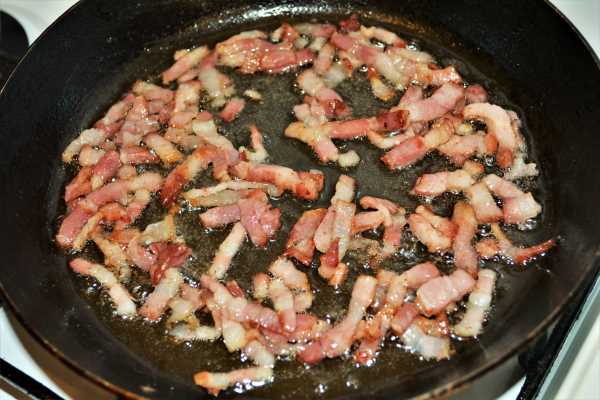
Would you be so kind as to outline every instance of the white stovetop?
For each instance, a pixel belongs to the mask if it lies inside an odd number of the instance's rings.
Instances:
[[[22,370],[66,399],[113,399],[114,396],[96,385],[82,378],[55,358],[26,332],[22,326],[2,309],[0,313],[0,357]],[[556,398],[560,400],[600,400],[600,318],[596,315],[596,320],[588,336],[580,350]],[[31,42],[53,21],[75,2],[75,0],[0,0],[0,10],[5,11],[14,16],[21,22]],[[555,5],[574,23],[598,54],[600,54],[600,0],[551,0]],[[523,381],[523,379],[501,397],[501,400],[511,400],[516,399]],[[0,387],[0,399],[12,399],[14,398]]]

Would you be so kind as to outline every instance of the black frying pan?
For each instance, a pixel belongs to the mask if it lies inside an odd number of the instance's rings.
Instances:
[[[168,66],[174,49],[211,41],[250,27],[272,27],[285,18],[304,19],[311,17],[335,20],[357,11],[365,23],[384,25],[420,41],[443,61],[464,61],[462,73],[484,80],[500,102],[518,109],[526,119],[528,139],[544,169],[543,184],[537,195],[544,199],[543,227],[527,238],[532,242],[560,234],[560,248],[540,264],[515,273],[504,266],[502,279],[508,285],[499,291],[493,317],[478,343],[467,346],[449,361],[434,364],[406,363],[377,363],[375,368],[360,370],[357,389],[343,385],[351,378],[339,361],[328,360],[315,375],[301,374],[271,392],[250,392],[254,395],[282,392],[311,397],[315,382],[328,379],[332,388],[328,395],[368,396],[387,398],[442,396],[470,382],[501,363],[545,329],[583,284],[597,273],[600,235],[598,170],[600,82],[598,61],[572,27],[546,3],[513,1],[390,1],[271,1],[140,0],[135,2],[82,1],[68,12],[37,41],[15,71],[0,96],[0,129],[5,156],[0,160],[3,192],[0,219],[4,224],[1,252],[4,258],[0,283],[8,302],[25,325],[55,353],[84,375],[124,395],[166,399],[202,398],[203,394],[182,371],[187,364],[205,362],[202,352],[180,357],[143,330],[124,330],[103,321],[67,268],[65,256],[53,246],[54,222],[61,210],[60,197],[64,173],[59,164],[61,150],[77,132],[91,124],[136,78],[151,76]],[[294,164],[306,166],[310,157],[297,155]]]

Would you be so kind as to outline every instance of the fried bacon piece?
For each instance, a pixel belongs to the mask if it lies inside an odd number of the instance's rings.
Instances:
[[[136,307],[127,289],[119,283],[114,274],[101,265],[92,263],[82,258],[76,258],[69,263],[70,267],[79,274],[91,276],[97,279],[100,283],[108,292],[108,293],[116,307],[116,314],[123,316],[136,316]]]
[[[478,274],[478,278],[475,287],[469,296],[469,300],[467,305],[467,309],[461,321],[453,327],[453,332],[458,335],[463,337],[476,336],[481,333],[483,323],[487,313],[491,305],[492,297],[497,276],[495,271],[488,269],[481,269]]]
[[[252,182],[259,182],[273,184],[282,190],[288,190],[298,197],[308,200],[316,200],[323,188],[324,176],[320,171],[298,172],[286,167],[272,164],[254,164],[242,161],[230,168],[230,172],[237,177]]]
[[[461,300],[463,296],[471,291],[475,285],[475,280],[468,273],[461,269],[457,269],[451,275],[438,277],[428,281],[417,290],[417,302],[422,312],[428,316],[435,315],[444,310],[451,303]]]
[[[328,210],[321,208],[305,211],[293,227],[287,242],[285,255],[289,257],[293,257],[308,267],[312,261],[315,247],[314,236],[316,231]]]
[[[273,367],[251,367],[231,371],[226,373],[221,373],[204,371],[194,374],[194,382],[198,385],[203,387],[209,391],[212,395],[217,396],[219,392],[237,384],[242,384],[246,387],[258,387],[270,382],[273,380]]]
[[[517,264],[524,265],[533,260],[537,257],[546,253],[557,244],[555,239],[551,239],[539,244],[525,248],[515,246],[505,234],[496,222],[491,225],[491,231],[496,239],[487,238],[482,240],[476,244],[476,250],[482,258],[491,258],[497,255],[503,256],[513,263]]]

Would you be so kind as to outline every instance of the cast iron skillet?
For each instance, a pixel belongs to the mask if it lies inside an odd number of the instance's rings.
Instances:
[[[481,376],[527,344],[553,320],[578,289],[598,272],[600,186],[597,179],[600,117],[600,76],[598,62],[571,26],[546,3],[511,1],[377,1],[270,1],[142,0],[127,3],[106,0],[81,2],[57,21],[32,47],[0,94],[0,132],[5,156],[0,160],[3,192],[0,219],[4,225],[0,251],[4,258],[0,282],[6,299],[22,322],[51,350],[84,375],[126,396],[168,399],[203,398],[204,392],[170,369],[179,360],[160,356],[161,349],[147,348],[144,357],[132,351],[107,328],[78,292],[63,256],[52,244],[53,222],[60,211],[60,179],[56,177],[61,151],[79,130],[90,125],[135,78],[149,76],[167,68],[173,51],[212,37],[258,26],[271,26],[285,18],[304,19],[312,17],[335,20],[357,11],[366,23],[387,25],[402,33],[447,49],[446,56],[468,62],[477,73],[494,78],[486,84],[503,92],[526,119],[529,138],[545,174],[543,228],[531,234],[529,241],[561,235],[560,248],[540,265],[516,273],[504,272],[512,287],[501,292],[495,314],[480,342],[446,362],[392,373],[374,369],[361,378],[358,388],[346,388],[344,395],[391,398],[443,396]],[[325,374],[340,373],[334,361],[322,367]]]

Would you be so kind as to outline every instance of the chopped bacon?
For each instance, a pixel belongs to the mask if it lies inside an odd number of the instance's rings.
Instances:
[[[156,286],[153,292],[149,295],[144,304],[140,309],[139,314],[151,321],[156,321],[160,319],[167,306],[168,302],[175,296],[176,296],[183,281],[183,277],[177,269],[168,269],[164,274],[164,276]]]
[[[129,280],[131,272],[125,251],[123,249],[118,243],[114,242],[97,233],[92,235],[92,239],[104,255],[104,265],[115,267],[117,272],[118,270],[119,281],[125,282]]]
[[[456,104],[464,95],[464,90],[461,86],[451,83],[445,83],[428,98],[409,104],[404,107],[409,113],[409,119],[411,122],[426,121],[430,121],[440,117],[453,110]]]
[[[442,311],[451,303],[461,300],[463,296],[471,291],[475,284],[475,280],[466,272],[461,269],[457,269],[451,275],[438,277],[428,281],[417,290],[417,302],[422,312],[428,316],[435,315]]]
[[[242,159],[246,161],[259,162],[257,163],[263,162],[268,158],[268,154],[263,144],[263,137],[261,133],[256,126],[253,124],[249,126],[251,143],[252,147],[255,151],[251,151],[244,147],[243,146],[239,148],[239,152]]]
[[[411,214],[408,218],[408,222],[411,230],[416,237],[424,244],[425,244],[430,252],[445,251],[451,247],[452,243],[452,239],[455,235],[456,229],[455,225],[450,221],[445,218],[437,216],[423,206],[418,206],[415,214]]]
[[[497,175],[489,174],[482,180],[492,192],[503,200],[503,210],[504,222],[508,224],[518,224],[526,222],[528,219],[536,217],[542,210],[540,205],[536,202],[531,193],[524,193],[513,183],[497,176]]]
[[[270,281],[268,293],[279,316],[283,330],[287,332],[294,332],[296,328],[296,313],[294,305],[294,298],[292,293],[288,287],[279,279],[274,279]]]
[[[474,210],[478,220],[481,223],[486,223],[498,221],[503,218],[503,213],[497,205],[491,194],[486,186],[482,181],[466,189],[464,192]]]
[[[440,360],[450,357],[450,341],[448,337],[438,337],[426,334],[419,326],[418,322],[413,322],[405,331],[401,337],[402,341],[410,350],[415,352],[426,359],[433,359]]]
[[[501,168],[509,168],[512,164],[515,153],[517,149],[517,139],[511,123],[510,117],[506,110],[496,105],[485,103],[474,103],[466,106],[463,111],[463,115],[465,119],[481,119],[486,123],[488,132],[494,136],[498,142],[498,149],[496,155],[496,161]]]
[[[170,172],[165,181],[161,193],[161,202],[163,206],[169,206],[173,204],[184,185],[195,177],[200,171],[205,170],[214,159],[217,151],[215,147],[211,145],[205,145],[198,148],[180,164]]]
[[[461,166],[470,157],[475,154],[481,156],[496,153],[497,144],[496,139],[490,134],[483,135],[475,133],[475,134],[466,135],[462,136],[456,135],[452,137],[445,143],[438,147],[438,151],[445,155],[456,165]]]
[[[406,330],[412,325],[412,323],[420,313],[419,308],[413,303],[405,303],[399,307],[394,316],[391,322],[391,327],[396,335],[402,336]]]
[[[259,387],[273,380],[273,368],[269,367],[250,367],[231,371],[226,373],[221,373],[204,371],[194,374],[194,381],[196,385],[204,387],[210,393],[215,396],[219,394],[219,392],[237,384],[242,384],[246,387]]]
[[[102,186],[102,185],[116,174],[121,165],[119,153],[115,151],[110,151],[105,153],[103,157],[94,166],[92,170],[92,175],[90,179],[92,190],[95,190]]]
[[[163,102],[164,104],[168,103],[172,101],[174,96],[173,92],[170,90],[153,84],[148,82],[138,80],[134,84],[132,88],[132,92],[136,95],[140,95],[144,97],[149,102],[158,100]]]
[[[289,168],[272,164],[253,164],[242,161],[230,168],[231,173],[239,178],[253,182],[271,183],[283,190],[289,190],[297,196],[307,200],[316,200],[323,188],[324,178],[323,174],[319,172],[297,172]]]
[[[162,75],[163,83],[167,84],[181,76],[200,63],[201,60],[209,54],[209,50],[205,45],[192,50],[186,50],[183,56],[177,59],[175,63],[167,70]]]
[[[141,244],[147,245],[158,242],[165,242],[174,241],[176,238],[176,229],[173,215],[167,214],[163,219],[157,222],[147,225],[145,229],[140,236],[138,240]]]
[[[102,130],[93,128],[92,129],[88,129],[81,132],[80,135],[69,144],[62,154],[62,158],[63,162],[71,162],[74,157],[79,154],[80,150],[86,145],[91,146],[98,146],[102,144],[107,137],[107,133]]]
[[[478,223],[474,209],[464,201],[460,201],[455,204],[452,217],[452,221],[457,228],[457,232],[453,242],[454,262],[457,268],[463,269],[474,276],[477,272],[478,268],[478,261],[477,254],[473,246],[472,241],[477,231]]]
[[[403,168],[413,164],[424,157],[428,152],[447,142],[451,137],[457,125],[457,120],[450,117],[446,117],[441,119],[429,130],[425,136],[415,136],[401,142],[384,155],[381,159],[390,169]]]
[[[205,227],[210,228],[214,228],[227,225],[239,221],[241,217],[241,213],[240,208],[237,203],[228,205],[212,208],[205,212],[200,215],[200,220]]]
[[[353,218],[352,225],[352,233],[353,235],[364,231],[377,229],[381,225],[384,223],[385,216],[382,212],[378,211],[369,211],[355,214]]]
[[[224,108],[219,115],[224,121],[229,122],[233,121],[245,107],[245,102],[242,98],[234,97],[227,102]]]
[[[150,271],[152,282],[155,285],[160,282],[164,274],[169,270],[178,268],[191,256],[192,252],[185,244],[167,243],[160,242],[158,243],[154,243],[150,245],[150,249],[157,255],[156,263],[151,266]]]
[[[64,199],[67,204],[78,197],[85,195],[92,191],[90,179],[92,175],[92,167],[82,167],[79,171],[75,178],[65,187],[65,192]]]
[[[357,279],[354,285],[347,314],[342,320],[331,329],[323,334],[320,340],[323,352],[327,357],[332,358],[340,355],[347,351],[351,346],[354,333],[359,322],[364,318],[367,308],[371,303],[374,297],[377,280],[372,277],[364,275],[360,275]]]
[[[135,165],[142,164],[155,163],[159,161],[159,157],[158,157],[146,148],[139,146],[128,146],[120,149],[120,159],[121,163]]]
[[[287,242],[285,255],[295,258],[303,264],[307,266],[312,262],[315,247],[314,236],[316,231],[327,212],[326,209],[319,208],[311,210],[305,211],[293,227]]]
[[[453,327],[453,332],[458,335],[463,337],[476,336],[481,333],[483,323],[486,315],[491,305],[492,297],[497,276],[495,271],[488,269],[481,269],[478,274],[478,278],[475,287],[469,296],[469,300],[467,304],[467,309],[461,321]]]
[[[496,241],[490,238],[477,242],[476,249],[482,258],[490,258],[496,255],[501,255],[507,258],[512,262],[517,264],[524,265],[538,256],[546,253],[556,245],[556,240],[551,239],[537,245],[525,248],[515,246],[508,238],[497,223],[492,223],[491,228],[492,234],[496,237]]]
[[[426,197],[434,197],[442,194],[447,191],[460,192],[466,189],[475,183],[470,174],[460,168],[459,170],[451,171],[445,171],[432,174],[425,174],[419,177],[411,193],[414,194]]]
[[[269,209],[269,204],[254,198],[246,198],[238,200],[238,204],[240,211],[240,219],[250,238],[255,245],[262,247],[266,245],[268,241],[280,227],[280,215],[281,211],[278,209]]]
[[[78,159],[79,164],[83,167],[87,167],[95,165],[105,154],[105,150],[101,149],[96,149],[91,146],[86,144],[81,148]]]
[[[488,94],[486,90],[481,85],[477,84],[473,84],[468,86],[465,91],[466,100],[468,104],[475,103],[483,103],[487,102],[488,98]]]
[[[183,159],[183,154],[169,141],[159,134],[152,133],[145,136],[143,140],[146,145],[155,152],[164,164],[169,165],[177,163]]]
[[[76,272],[83,275],[88,275],[93,277],[98,280],[103,287],[108,291],[108,293],[116,307],[116,314],[123,316],[134,316],[136,313],[136,306],[126,288],[119,283],[114,274],[101,265],[92,263],[82,258],[76,258],[69,263],[70,267]]]

